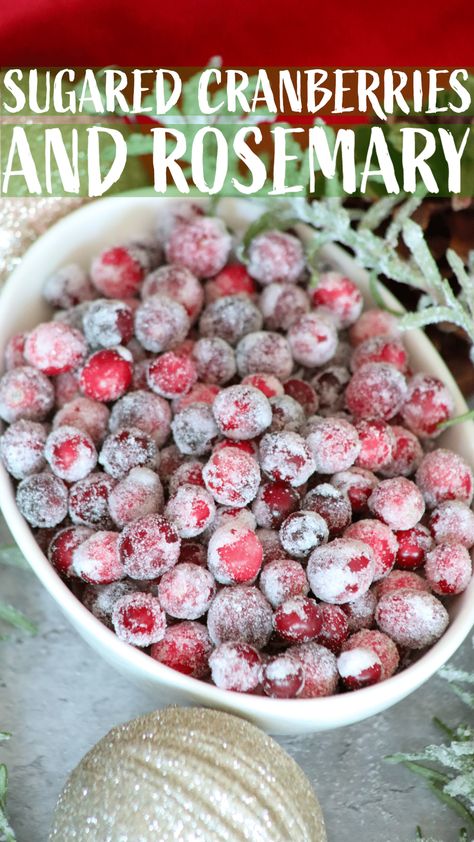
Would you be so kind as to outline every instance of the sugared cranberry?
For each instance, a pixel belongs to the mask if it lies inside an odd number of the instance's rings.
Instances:
[[[210,656],[209,661],[213,683],[218,687],[222,689],[240,692],[253,692],[261,682],[262,664],[260,656],[256,649],[247,643],[239,642],[226,642],[217,646]]]
[[[318,473],[325,474],[330,474],[350,468],[354,464],[361,450],[361,445],[356,428],[351,424],[343,419],[337,418],[322,418],[310,431],[306,439],[312,450],[315,463],[315,468]]]
[[[294,283],[298,281],[305,267],[305,260],[303,248],[299,239],[288,233],[276,230],[271,230],[258,235],[251,241],[248,252],[248,273],[262,285],[266,285],[277,282]]]
[[[223,269],[211,280],[205,284],[206,300],[210,302],[222,296],[237,295],[243,293],[252,296],[256,293],[256,285],[248,273],[244,265],[236,263],[227,266]]]
[[[92,354],[85,363],[80,376],[80,387],[83,394],[87,397],[98,401],[109,402],[117,400],[126,392],[131,384],[133,371],[132,356],[128,350],[119,346],[98,351]]]
[[[62,479],[72,483],[85,478],[94,468],[97,462],[97,452],[90,436],[79,429],[71,426],[61,426],[49,434],[46,441],[44,454],[53,472]]]
[[[115,433],[124,428],[137,428],[148,434],[156,443],[159,448],[164,444],[170,433],[171,411],[169,404],[164,398],[143,390],[139,390],[127,393],[114,404],[110,417],[110,432]]]
[[[398,589],[382,597],[379,601],[376,610],[376,621],[381,631],[390,636],[396,644],[412,649],[421,649],[434,643],[444,633],[449,621],[449,615],[440,601],[430,593],[409,589]]]
[[[230,641],[247,643],[260,650],[267,644],[272,632],[272,610],[270,605],[257,587],[250,585],[235,585],[224,587],[218,591],[209,609],[207,623],[210,637],[214,644]]]
[[[259,331],[245,335],[240,341],[236,349],[236,359],[238,372],[242,378],[253,373],[268,373],[272,374],[282,381],[286,380],[291,374],[293,367],[293,359],[291,350],[287,339],[278,333],[266,331]]]
[[[310,301],[307,293],[302,287],[285,283],[272,283],[264,289],[260,297],[259,305],[266,327],[270,330],[283,330],[287,331],[294,322],[310,310]]]
[[[26,337],[26,333],[17,333],[10,338],[6,344],[4,351],[4,356],[5,370],[8,371],[15,368],[27,365],[24,355],[24,348]]]
[[[149,593],[136,592],[131,594],[127,594],[119,598],[114,606],[112,614],[112,621],[116,634],[121,640],[138,647],[146,647],[163,639],[166,629],[166,617],[158,599]]]
[[[345,396],[347,409],[357,418],[373,420],[378,419],[387,421],[394,417],[403,406],[406,396],[406,382],[402,373],[391,364],[373,362],[363,365],[355,371],[347,387]]]
[[[321,414],[332,414],[336,411],[344,409],[345,389],[351,377],[349,370],[344,367],[333,364],[326,367],[315,375],[312,379],[311,383],[317,394]]]
[[[76,483],[71,487],[69,495],[69,515],[74,523],[90,527],[90,528],[107,529],[111,528],[113,524],[108,507],[108,498],[115,483],[111,476],[98,472],[92,474]]]
[[[206,307],[201,316],[199,326],[201,336],[209,338],[221,338],[232,346],[236,345],[244,336],[261,330],[263,320],[262,314],[256,305],[247,295],[233,295],[217,299]]]
[[[444,502],[432,512],[429,522],[429,528],[436,542],[436,543],[453,542],[458,542],[468,549],[474,546],[474,512],[464,503],[458,500],[453,500]]]
[[[297,492],[286,482],[277,482],[267,481],[260,485],[257,495],[252,504],[252,511],[255,516],[257,525],[264,528],[279,528],[283,521],[289,514],[297,509],[299,504],[299,497]]]
[[[256,532],[262,544],[264,559],[263,563],[266,565],[275,560],[285,558],[285,553],[281,545],[279,538],[279,532],[271,529],[259,528]]]
[[[339,490],[329,483],[321,483],[312,488],[305,496],[303,500],[303,508],[317,513],[325,520],[329,530],[330,539],[331,538],[341,535],[351,521],[352,515],[351,505],[347,496]]]
[[[132,593],[136,591],[136,585],[128,579],[119,580],[103,585],[85,585],[82,596],[82,601],[85,606],[92,614],[109,628],[113,630],[112,619],[112,615],[115,604],[119,598],[126,594]]]
[[[306,558],[312,550],[328,540],[329,532],[326,522],[322,516],[314,511],[304,510],[300,510],[289,515],[283,522],[280,528],[280,541],[285,551],[291,556],[299,558]]]
[[[367,591],[373,579],[375,563],[371,548],[366,544],[358,540],[347,538],[338,538],[313,550],[308,562],[307,573],[311,589],[317,598],[329,603],[340,604],[353,600]]]
[[[428,582],[434,592],[441,595],[461,594],[467,587],[470,581],[472,573],[472,567],[471,558],[467,549],[459,542],[450,541],[441,543],[426,554],[424,570]]]
[[[469,505],[473,500],[474,484],[472,470],[462,457],[452,451],[439,448],[425,455],[416,473],[416,482],[422,493],[428,508],[434,508],[444,501],[457,499]]]
[[[55,534],[48,548],[48,558],[59,574],[63,576],[73,576],[74,572],[72,565],[74,552],[80,545],[93,534],[90,528],[79,526],[66,527]]]
[[[399,570],[395,569],[390,572],[387,577],[381,580],[373,588],[377,601],[387,594],[405,588],[427,592],[431,591],[428,581],[413,571],[407,570]]]
[[[165,508],[165,515],[173,524],[181,538],[190,538],[201,534],[212,522],[215,516],[215,505],[213,497],[206,489],[195,484],[188,483],[180,485],[170,497]]]
[[[360,316],[355,324],[351,328],[349,332],[349,337],[352,345],[356,346],[374,337],[383,336],[395,336],[399,333],[398,326],[398,321],[396,317],[387,311],[374,308],[364,311]]]
[[[21,419],[35,421],[40,421],[44,420],[54,405],[54,389],[49,379],[41,372],[28,366],[22,366],[6,372],[0,380],[0,418],[7,422],[12,423]]]
[[[108,497],[108,505],[111,517],[120,530],[128,523],[143,515],[161,512],[163,508],[164,498],[162,485],[160,479],[154,471],[146,467],[135,467],[110,490]]]
[[[381,674],[381,680],[385,680],[394,674],[399,664],[399,653],[396,645],[390,637],[378,630],[372,630],[364,629],[350,636],[347,641],[343,644],[343,651],[349,651],[356,648],[367,648],[373,651],[377,655],[380,660],[382,669]]]
[[[318,411],[319,400],[315,390],[310,384],[305,381],[298,378],[291,378],[284,383],[284,392],[298,402],[302,407],[306,416],[314,415]]]
[[[187,268],[198,278],[210,278],[222,270],[226,263],[231,249],[231,238],[222,221],[214,217],[197,217],[187,223],[177,224],[171,233],[166,245],[166,256],[169,263],[174,263]]]
[[[294,597],[301,596],[306,596],[309,590],[309,586],[303,566],[297,561],[293,559],[279,558],[266,564],[261,573],[259,584],[262,592],[273,608],[276,608],[284,602]]]
[[[48,277],[43,286],[42,291],[43,298],[53,307],[59,309],[67,309],[94,298],[95,293],[87,274],[78,264],[69,264],[62,267]]]
[[[396,447],[396,438],[392,428],[385,422],[381,420],[361,420],[355,425],[361,445],[361,449],[357,458],[356,463],[357,467],[363,468],[373,471],[381,471],[382,469],[391,465]]]
[[[417,437],[407,429],[398,425],[394,425],[391,429],[395,437],[395,445],[392,454],[392,461],[386,466],[381,468],[380,471],[385,477],[410,476],[416,471],[423,457],[423,450]]]
[[[401,339],[396,336],[378,336],[367,340],[358,345],[351,356],[351,370],[355,371],[363,365],[375,362],[391,364],[404,374],[407,370],[408,364],[408,355]]]
[[[71,426],[77,428],[87,434],[91,438],[95,445],[99,444],[104,438],[107,431],[110,413],[107,407],[103,404],[97,401],[84,397],[77,397],[65,404],[55,415],[53,419],[53,430],[63,426]]]
[[[21,479],[41,471],[46,467],[46,460],[44,454],[44,448],[47,437],[45,425],[32,421],[20,420],[10,425],[0,438],[0,457],[8,472],[16,479]]]
[[[158,473],[161,480],[167,486],[172,475],[177,469],[187,461],[187,457],[179,450],[175,444],[171,444],[160,451],[160,462],[158,468]]]
[[[333,653],[326,647],[313,641],[288,648],[285,656],[293,658],[304,668],[305,682],[303,689],[300,693],[300,698],[312,698],[332,695],[336,690],[339,678],[336,659]]]
[[[264,435],[260,443],[259,451],[261,468],[272,480],[289,482],[293,487],[297,487],[305,483],[315,470],[314,458],[311,449],[301,435],[291,431],[283,431]]]
[[[202,286],[194,275],[186,267],[177,265],[164,265],[146,276],[141,291],[142,299],[155,295],[166,296],[179,302],[186,310],[192,324],[195,322],[202,308],[204,300],[204,294]]]
[[[377,485],[368,501],[369,509],[393,530],[406,530],[415,526],[424,514],[425,506],[422,494],[415,483],[403,477],[384,480]]]
[[[348,619],[344,610],[348,604],[342,606],[320,603],[319,607],[322,624],[320,631],[316,638],[316,642],[322,645],[335,654],[339,653],[344,642],[347,638],[349,633]]]
[[[218,337],[209,338],[205,337],[200,339],[195,343],[192,354],[192,358],[196,367],[197,374],[199,379],[208,383],[223,385],[234,377],[236,373],[236,362],[233,348],[224,340]]]
[[[204,678],[209,672],[209,657],[213,649],[206,627],[197,622],[184,621],[167,628],[164,636],[158,643],[154,643],[151,647],[150,654],[152,658],[177,671],[195,678]]]
[[[337,345],[337,331],[333,319],[320,309],[304,315],[295,321],[288,330],[288,340],[294,360],[301,365],[311,368],[324,365],[334,356]]]
[[[183,463],[174,471],[169,480],[169,493],[171,497],[178,491],[180,486],[187,484],[195,485],[204,488],[204,481],[202,475],[203,464],[199,461],[195,460],[191,460]]]
[[[124,301],[105,299],[100,299],[91,303],[83,319],[84,334],[90,347],[113,347],[119,345],[126,345],[133,337],[133,311]]]
[[[104,467],[105,471],[116,479],[124,477],[134,467],[155,467],[159,458],[156,444],[148,434],[136,428],[130,429],[122,429],[108,436],[103,443],[99,456],[99,463]]]
[[[382,672],[382,665],[380,659],[373,649],[358,647],[353,648],[341,653],[337,661],[338,670],[344,685],[348,690],[353,690],[372,685],[380,681]]]
[[[58,375],[54,378],[54,390],[56,407],[61,408],[76,398],[80,396],[80,381],[81,369],[74,370]]]
[[[177,412],[174,417],[171,426],[175,442],[181,452],[187,455],[197,456],[202,455],[210,451],[214,442],[218,438],[219,432],[211,407],[205,403],[193,403]]]
[[[193,541],[182,541],[179,558],[179,563],[187,563],[196,565],[202,567],[207,567],[207,549],[203,544]]]
[[[190,357],[181,356],[171,351],[161,355],[152,361],[148,368],[147,379],[150,389],[165,398],[175,398],[189,391],[196,381],[198,376],[196,365]]]
[[[395,535],[389,527],[377,520],[364,519],[350,525],[344,534],[344,537],[358,540],[364,542],[370,546],[375,562],[374,581],[383,578],[388,574],[395,564],[398,547],[398,543]]]
[[[68,496],[67,489],[60,478],[46,472],[42,472],[26,477],[19,483],[16,494],[16,502],[21,513],[31,526],[45,528],[57,526],[66,517]]]
[[[124,578],[125,572],[118,551],[118,545],[119,537],[118,533],[110,531],[97,531],[80,543],[73,552],[72,563],[72,569],[78,577],[91,584],[106,584]]]
[[[181,541],[176,529],[166,518],[158,514],[150,514],[139,518],[125,526],[119,538],[119,552],[126,574],[135,579],[150,579],[158,577],[172,568],[178,561]]]
[[[203,477],[206,487],[211,493],[216,501],[223,505],[240,507],[248,505],[256,496],[260,483],[260,469],[255,459],[250,455],[235,447],[227,447],[213,453],[203,469]]]
[[[280,396],[285,392],[282,384],[278,378],[269,373],[259,372],[255,372],[255,373],[248,375],[242,379],[242,385],[250,385],[259,390],[268,398]]]
[[[146,350],[158,353],[168,350],[185,339],[190,326],[189,317],[184,307],[178,302],[169,297],[162,295],[155,295],[144,300],[135,313],[135,336]]]
[[[315,307],[322,307],[329,311],[336,321],[339,328],[346,328],[353,324],[360,316],[363,304],[362,294],[354,282],[347,277],[335,271],[321,273],[315,287],[311,291],[312,302]]]
[[[108,298],[125,298],[134,296],[138,291],[143,280],[144,274],[143,256],[141,251],[123,246],[116,246],[105,250],[93,260],[91,267],[91,279],[94,286],[98,291]]]
[[[418,524],[407,530],[400,530],[395,532],[398,543],[398,548],[396,562],[398,567],[408,570],[412,570],[420,567],[424,564],[425,554],[433,547],[433,540],[427,528],[421,524]]]
[[[214,400],[220,389],[218,385],[211,383],[203,383],[197,382],[186,395],[180,396],[179,398],[174,400],[173,405],[175,412],[179,412],[184,409],[191,406],[191,404],[203,404],[201,403],[212,405]]]
[[[408,384],[408,388],[404,404],[400,411],[403,421],[410,430],[421,438],[432,438],[439,434],[439,424],[447,420],[452,416],[454,409],[453,399],[447,387],[438,379],[427,374],[419,373],[412,377]]]
[[[266,695],[275,698],[294,698],[300,695],[303,689],[305,677],[303,666],[294,658],[290,658],[284,655],[280,655],[263,665],[262,676],[262,687]]]
[[[216,592],[216,586],[214,578],[211,572],[200,566],[190,563],[179,563],[174,568],[163,575],[158,585],[157,592],[163,609],[171,616],[179,619],[194,620],[204,615],[207,611]]]
[[[375,618],[375,611],[377,602],[377,598],[372,588],[354,600],[343,604],[341,607],[347,619],[349,633],[352,633],[364,629],[369,629],[374,626]],[[382,582],[386,582],[385,578]]]
[[[259,435],[270,425],[272,418],[272,411],[269,401],[261,391],[251,386],[241,385],[236,385],[221,390],[215,399],[213,406],[213,412],[220,432],[228,438],[240,440],[252,439]]]
[[[25,341],[24,354],[27,363],[47,375],[57,375],[77,368],[82,362],[86,354],[87,346],[83,334],[74,328],[60,322],[46,322],[35,327],[27,336]]]
[[[239,523],[234,525],[230,523],[216,529],[209,542],[208,549],[208,566],[218,582],[228,585],[252,582],[256,577],[261,567],[263,558],[263,551],[262,546],[255,532]]]
[[[296,596],[286,600],[278,606],[273,617],[273,627],[281,639],[290,644],[304,643],[314,639],[320,633],[322,626],[322,620],[319,607],[314,600],[304,596]]]
[[[283,430],[297,432],[303,427],[305,419],[305,414],[303,408],[300,403],[288,395],[283,395],[274,397],[270,399],[272,415],[272,421],[269,429],[273,432],[278,432]]]
[[[378,482],[378,480],[374,473],[366,469],[358,467],[352,467],[345,471],[336,472],[331,478],[330,482],[340,491],[348,497],[354,514],[360,514],[367,511],[367,501]]]

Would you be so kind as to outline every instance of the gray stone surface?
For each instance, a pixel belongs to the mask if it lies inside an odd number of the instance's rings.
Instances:
[[[0,597],[16,605],[38,624],[40,631],[35,638],[14,634],[9,641],[0,643],[0,729],[13,732],[11,741],[0,744],[0,760],[7,763],[10,771],[9,813],[20,842],[46,842],[54,804],[66,778],[83,754],[114,725],[156,707],[151,699],[102,662],[69,625],[43,588],[31,573],[2,566],[0,570]],[[440,737],[431,720],[434,713],[452,724],[466,716],[466,708],[454,697],[441,679],[435,677],[416,693],[384,714],[350,727],[320,735],[279,739],[308,775],[319,796],[325,814],[330,842],[413,842],[417,823],[426,834],[444,842],[456,842],[461,821],[435,799],[422,782],[403,768],[383,763],[384,755],[401,750],[412,750]],[[468,639],[453,661],[458,667],[473,669],[472,644]]]

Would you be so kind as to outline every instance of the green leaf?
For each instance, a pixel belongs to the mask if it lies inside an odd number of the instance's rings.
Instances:
[[[467,412],[449,419],[443,422],[439,422],[437,429],[441,431],[448,428],[464,422],[470,420],[474,419],[474,410],[470,410]]]
[[[37,632],[37,626],[28,620],[26,616],[21,611],[6,603],[0,601],[0,619],[13,626],[34,636]]]
[[[6,800],[8,788],[8,774],[6,766],[4,764],[0,764],[0,842],[16,842],[16,836],[8,820],[6,813]]]
[[[369,290],[374,302],[379,308],[388,312],[395,316],[400,317],[404,315],[403,311],[396,310],[389,307],[386,303],[379,289],[379,284],[376,273],[372,272],[369,276]]]

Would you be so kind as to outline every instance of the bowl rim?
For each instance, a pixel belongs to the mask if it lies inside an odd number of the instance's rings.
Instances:
[[[92,636],[113,658],[114,664],[121,662],[150,683],[181,691],[190,699],[251,717],[256,715],[267,719],[270,725],[283,720],[297,721],[303,719],[329,727],[346,725],[372,715],[395,703],[416,689],[435,673],[455,652],[469,633],[474,623],[474,611],[469,618],[469,606],[463,605],[441,638],[412,664],[384,681],[349,694],[344,692],[330,696],[304,699],[279,699],[224,690],[204,681],[181,673],[155,660],[144,652],[122,641],[84,606],[58,575],[37,543],[29,526],[17,508],[11,478],[0,464],[0,504],[8,527],[30,566],[60,608],[85,635],[88,641]],[[8,339],[7,333],[3,334],[2,313],[13,293],[17,294],[18,286],[25,283],[27,268],[54,251],[58,237],[67,236],[85,220],[100,211],[105,231],[108,226],[107,209],[113,210],[119,202],[124,214],[138,205],[151,200],[147,197],[111,197],[88,203],[57,222],[28,249],[19,265],[9,277],[0,293],[0,341]],[[435,354],[444,379],[454,396],[457,412],[467,411],[467,406],[450,372],[423,332],[415,330],[417,340]],[[338,246],[331,245],[324,248],[324,258],[342,268],[349,266],[361,276],[367,272],[356,265],[350,255]],[[474,576],[464,594],[465,602],[474,602]],[[395,297],[383,291],[388,306],[401,306]],[[465,422],[465,434],[474,438],[474,422]],[[184,200],[158,197],[153,202],[175,202]],[[225,200],[237,206],[253,200]],[[300,226],[301,231],[308,237],[307,229]],[[252,202],[254,210],[259,203]]]

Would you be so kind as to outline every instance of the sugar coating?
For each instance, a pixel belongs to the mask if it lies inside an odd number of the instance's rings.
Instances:
[[[70,526],[61,529],[55,533],[47,548],[47,554],[50,562],[55,567],[59,574],[67,577],[74,576],[74,572],[72,568],[72,560],[75,549],[85,540],[93,534],[92,530],[86,527],[80,526]]]
[[[188,621],[183,621],[167,628],[162,640],[152,645],[150,652],[151,657],[169,667],[187,675],[197,678],[205,678],[209,672],[208,660],[213,648],[205,626],[198,622]]]
[[[306,416],[310,416],[314,414],[318,411],[319,403],[319,399],[313,386],[300,378],[291,378],[284,383],[284,392],[298,402],[302,408]]]
[[[312,301],[315,307],[326,308],[336,320],[338,327],[342,329],[349,327],[359,318],[363,305],[363,298],[359,289],[351,279],[336,271],[329,271],[320,274],[315,287],[311,291]]]
[[[258,372],[272,374],[282,381],[289,377],[293,369],[293,359],[291,349],[287,339],[278,333],[263,331],[257,331],[246,335],[239,342],[236,349],[236,358],[238,373],[242,378],[250,374]]]
[[[164,295],[177,301],[185,308],[192,323],[196,321],[204,302],[204,292],[202,286],[196,277],[184,266],[171,264],[160,267],[146,276],[141,289],[141,295],[143,299],[156,295]]]
[[[472,564],[469,552],[462,544],[452,540],[440,543],[426,555],[424,570],[429,585],[436,594],[447,595],[462,593],[467,587],[471,579],[472,573]]]
[[[171,426],[171,409],[168,402],[163,398],[144,390],[137,390],[128,393],[119,399],[112,408],[109,423],[110,431],[114,433],[123,428],[137,428],[149,434],[160,448],[169,436]]]
[[[345,389],[351,377],[349,370],[343,366],[331,364],[318,373],[312,378],[311,383],[317,394],[319,405],[321,412],[326,411],[332,414],[335,411],[344,407]]]
[[[207,562],[209,569],[219,583],[226,585],[245,583],[254,581],[260,570],[263,559],[263,549],[258,537],[252,529],[247,527],[240,521],[230,522],[218,527],[211,536],[208,546]]]
[[[119,529],[139,517],[148,514],[162,512],[164,504],[164,491],[159,477],[152,469],[145,467],[135,467],[112,488],[108,496],[108,505],[111,517]]]
[[[67,488],[60,478],[48,472],[41,472],[22,479],[17,488],[16,495],[17,505],[21,513],[31,526],[45,528],[57,526],[66,518],[68,495]]]
[[[403,427],[396,425],[392,425],[391,429],[395,437],[395,445],[393,449],[391,462],[380,469],[380,473],[385,477],[392,478],[392,477],[403,476],[409,477],[416,471],[420,464],[424,454],[423,449],[420,442],[415,434]]]
[[[164,516],[157,514],[148,514],[133,521],[125,526],[119,537],[119,552],[126,574],[132,578],[141,580],[156,578],[171,569],[178,561],[180,552],[181,540],[173,524]]]
[[[91,584],[106,584],[124,578],[125,572],[118,551],[118,543],[119,537],[118,533],[110,531],[97,531],[79,545],[74,551],[72,565],[74,573],[80,578]]]
[[[279,531],[280,541],[284,550],[291,556],[298,558],[306,558],[314,548],[327,541],[329,536],[329,531],[325,519],[315,512],[304,510],[300,510],[289,515],[282,524]]]
[[[229,447],[213,453],[203,469],[203,477],[206,487],[217,502],[225,506],[246,507],[256,496],[260,483],[260,469],[255,459],[250,455],[235,447]]]
[[[263,372],[255,372],[248,375],[242,379],[242,385],[251,385],[263,392],[264,395],[268,398],[279,396],[284,394],[284,387],[280,380],[272,374]]]
[[[66,310],[58,310],[53,314],[52,321],[65,324],[79,331],[83,332],[83,319],[90,305],[91,301],[85,301]]]
[[[355,600],[343,604],[341,607],[346,616],[347,620],[348,631],[351,633],[365,629],[369,629],[373,627],[374,623],[377,600],[375,593],[371,588]]]
[[[58,409],[64,407],[67,403],[80,396],[80,376],[81,372],[79,368],[78,370],[66,372],[62,374],[58,375],[54,378],[54,386],[55,404]]]
[[[137,592],[129,594],[125,594],[115,602],[112,613],[112,621],[116,634],[121,640],[138,647],[146,647],[161,640],[165,636],[166,626],[166,619],[165,614],[158,599],[149,593]]]
[[[306,596],[309,591],[309,586],[304,568],[301,563],[293,559],[285,559],[281,558],[270,562],[263,568],[260,575],[259,586],[262,592],[273,608],[277,607],[283,602],[292,597],[301,595]]]
[[[198,373],[194,360],[190,357],[169,351],[157,357],[149,363],[147,374],[147,382],[152,391],[165,398],[173,399],[187,393],[195,383],[198,378]]]
[[[457,499],[470,505],[473,499],[474,487],[472,470],[462,457],[450,450],[439,448],[425,455],[416,473],[416,481],[422,493],[428,507],[432,508],[445,501]]]
[[[178,225],[193,221],[203,215],[204,212],[201,204],[188,198],[183,199],[178,199],[169,205],[167,214],[160,215],[155,227],[155,233],[157,241],[163,247],[168,240],[174,228]]]
[[[427,580],[413,571],[407,570],[402,570],[394,569],[383,579],[378,582],[374,587],[374,593],[378,601],[387,594],[400,589],[405,588],[427,592],[430,592],[430,586]]]
[[[422,517],[425,510],[425,505],[422,494],[415,483],[403,477],[382,480],[373,491],[368,501],[369,509],[390,527],[396,530],[406,530],[415,526]]]
[[[303,666],[305,677],[305,684],[299,698],[311,698],[332,695],[336,691],[339,677],[336,658],[332,652],[323,645],[311,641],[291,647],[287,650],[286,655],[297,660]]]
[[[397,646],[389,636],[378,630],[364,629],[351,635],[342,647],[344,651],[349,651],[355,648],[368,648],[374,651],[380,660],[382,669],[381,676],[381,680],[388,678],[396,672],[400,660]]]
[[[134,583],[129,580],[120,580],[104,585],[90,585],[86,586],[83,603],[94,616],[111,628],[113,627],[111,620],[113,610],[116,602],[122,596],[136,592],[136,587]]]
[[[236,373],[236,363],[234,350],[225,340],[218,337],[206,337],[198,340],[195,344],[193,349],[192,356],[196,366],[198,378],[206,383],[222,385],[232,379]]]
[[[252,239],[248,252],[248,262],[247,266],[249,274],[263,286],[276,282],[297,283],[305,268],[305,258],[302,244],[298,238],[286,232],[271,230],[258,235]]]
[[[374,581],[382,579],[389,574],[395,564],[398,547],[398,542],[396,537],[392,530],[385,524],[375,519],[363,519],[351,524],[344,533],[344,537],[351,538],[364,542],[370,546],[372,551],[375,563],[374,575],[373,577]]]
[[[307,574],[311,589],[317,598],[329,603],[340,604],[351,601],[367,591],[373,579],[375,562],[372,551],[368,544],[358,540],[347,538],[338,538],[329,543],[316,547],[311,554],[308,561]]]
[[[77,368],[85,357],[87,349],[85,338],[80,331],[61,322],[47,322],[38,325],[27,335],[24,348],[24,356],[28,364],[38,369],[47,375],[56,375]]]
[[[29,366],[22,366],[6,372],[0,380],[0,418],[8,423],[12,423],[21,419],[35,421],[43,421],[54,406],[54,388],[49,379],[41,372]]]
[[[26,337],[26,333],[17,333],[9,338],[5,346],[3,354],[4,362],[4,366],[6,371],[25,365],[26,363],[24,356],[24,345]]]
[[[421,438],[434,438],[442,432],[439,427],[440,423],[449,419],[454,414],[454,403],[452,395],[446,386],[438,379],[423,373],[417,373],[409,380],[406,398],[401,413],[404,422],[409,429]]]
[[[205,216],[195,218],[185,223],[180,221],[173,229],[166,244],[166,258],[169,263],[176,263],[186,267],[199,278],[207,278],[217,274],[226,264],[232,245],[232,239],[221,219]]]
[[[319,606],[322,623],[321,629],[315,641],[327,648],[335,654],[339,653],[344,642],[347,638],[349,633],[349,626],[348,619],[344,610],[351,604],[348,603],[343,606],[333,605],[325,603],[320,603]]]
[[[133,367],[133,358],[130,351],[120,345],[113,348],[102,349],[92,354],[87,360],[80,374],[79,384],[81,392],[87,397],[96,400],[106,402],[114,401],[121,397],[128,389],[132,381]]]
[[[259,435],[272,423],[272,409],[269,401],[261,391],[252,386],[240,384],[223,389],[219,392],[214,401],[212,409],[219,431],[229,439],[241,440],[252,439]]]
[[[403,373],[406,373],[408,365],[408,356],[406,350],[400,337],[396,336],[377,336],[366,340],[358,345],[351,355],[350,366],[352,371],[355,371],[363,365],[370,362],[389,363]]]
[[[135,313],[135,333],[137,338],[146,350],[158,353],[168,350],[181,342],[186,338],[190,325],[189,317],[184,307],[178,302],[168,296],[160,295],[154,295],[144,300]]]
[[[181,484],[170,497],[165,507],[165,515],[174,525],[181,538],[188,538],[195,537],[203,532],[212,522],[215,516],[215,505],[213,497],[206,489],[195,484]]]
[[[398,319],[392,314],[387,311],[376,308],[366,310],[362,313],[356,322],[351,328],[349,332],[350,342],[354,347],[369,339],[376,336],[397,336],[399,332]]]
[[[315,464],[312,450],[300,434],[290,431],[283,431],[274,433],[266,433],[260,441],[259,452],[261,469],[272,479],[289,482],[295,488],[305,483],[315,471]]]
[[[69,497],[69,516],[74,523],[94,528],[110,529],[113,525],[108,506],[108,498],[116,481],[110,476],[101,472],[91,474],[73,485],[70,490]]]
[[[430,530],[434,538],[437,543],[452,542],[457,542],[469,549],[474,545],[474,512],[464,503],[458,500],[451,500],[440,504],[431,514],[429,524]]]
[[[104,467],[105,471],[116,479],[123,478],[133,467],[143,467],[156,468],[159,463],[159,453],[155,442],[145,431],[135,428],[121,429],[116,433],[110,434],[105,440],[100,451],[98,461]]]
[[[0,438],[0,457],[8,472],[18,480],[40,472],[46,467],[46,461],[44,455],[44,448],[47,436],[46,427],[41,423],[25,420],[19,420],[8,427]]]
[[[319,607],[315,600],[301,595],[297,595],[286,600],[278,606],[273,616],[273,623],[275,631],[281,639],[288,643],[300,643],[307,642],[316,638],[322,627],[322,623]]]
[[[133,336],[133,316],[132,309],[122,300],[100,299],[91,303],[83,317],[83,330],[88,343],[92,347],[113,347],[122,343],[126,344]]]
[[[68,264],[60,268],[46,279],[42,289],[42,296],[50,305],[56,308],[68,309],[76,305],[94,298],[95,292],[91,284],[87,274],[78,264]]]
[[[318,513],[326,521],[331,538],[341,534],[351,521],[352,512],[349,500],[342,492],[329,483],[322,483],[313,487],[304,497],[302,505],[304,509]]]
[[[332,317],[321,310],[317,310],[303,315],[292,323],[288,331],[288,340],[294,360],[301,365],[311,368],[323,365],[333,358],[338,344],[337,331]]]
[[[255,648],[242,642],[227,642],[216,646],[209,659],[211,670],[212,679],[215,685],[222,689],[244,692],[249,692],[256,689],[261,680],[262,668],[261,658]]]
[[[263,322],[262,314],[260,310],[247,294],[241,294],[221,297],[206,306],[200,318],[199,329],[201,336],[209,338],[220,337],[232,346],[236,345],[245,335],[261,330]]]
[[[174,568],[163,575],[158,585],[157,593],[163,608],[170,616],[179,619],[193,620],[203,616],[207,611],[216,591],[216,584],[212,573],[205,568],[192,563],[179,563]]]
[[[97,461],[97,451],[90,436],[78,428],[70,426],[60,426],[49,434],[46,441],[44,452],[45,457],[54,473],[62,479],[72,483],[84,478],[95,468]]]
[[[266,695],[278,698],[287,698],[296,697],[300,695],[304,686],[304,682],[305,676],[303,667],[295,658],[291,658],[281,655],[264,664],[263,669],[263,679],[262,683],[263,689]]]
[[[361,445],[356,428],[351,424],[343,419],[335,418],[326,418],[321,420],[312,430],[306,439],[311,448],[315,462],[315,469],[318,473],[330,474],[350,468],[356,460],[361,450]]]
[[[364,364],[355,371],[347,387],[345,397],[347,409],[358,419],[381,419],[387,421],[394,417],[401,409],[406,399],[407,387],[404,375],[391,364],[373,362]]]
[[[212,532],[219,527],[229,525],[239,525],[255,532],[257,524],[253,513],[246,507],[238,508],[219,506],[216,510],[216,516],[210,528]]]
[[[265,528],[279,528],[284,519],[292,512],[298,508],[300,500],[299,493],[287,483],[267,481],[260,485],[257,495],[252,504],[252,511],[258,526]]]
[[[270,605],[257,587],[250,585],[242,585],[225,586],[218,591],[209,609],[207,619],[208,632],[212,641],[215,645],[229,641],[248,643],[258,649],[263,648],[269,641],[272,631],[272,610]]]
[[[107,407],[103,403],[85,397],[79,396],[68,402],[54,415],[53,422],[53,429],[56,429],[64,425],[76,427],[86,433],[90,436],[96,446],[104,439],[107,432],[110,413]]]
[[[219,435],[219,431],[214,418],[211,407],[205,403],[201,402],[191,404],[176,413],[171,424],[171,428],[176,445],[183,454],[196,456],[203,455],[210,451],[214,442]]]
[[[144,268],[144,252],[141,248],[121,246],[114,246],[103,251],[92,261],[90,272],[91,281],[96,289],[108,298],[130,297],[136,294],[143,280]]]
[[[284,430],[299,432],[305,421],[305,413],[303,408],[299,402],[287,394],[270,398],[270,402],[272,414],[272,419],[270,429],[273,432],[278,432]]]
[[[356,466],[373,471],[381,471],[391,465],[396,447],[396,438],[392,428],[384,420],[361,420],[355,424],[361,445],[361,449],[356,461]]]
[[[270,330],[282,330],[287,331],[294,322],[310,310],[310,302],[308,294],[302,287],[285,283],[274,283],[264,288],[259,300],[260,311],[263,316],[266,328]]]
[[[357,467],[352,467],[347,470],[337,472],[331,477],[330,481],[332,485],[348,497],[354,513],[360,513],[364,511],[369,497],[379,481],[374,473],[366,469]]]
[[[378,665],[380,673],[382,665],[380,659],[373,649],[357,647],[346,651],[338,657],[337,662],[338,670],[341,678],[345,679],[352,678],[360,681],[364,681],[364,673],[371,670]]]
[[[382,597],[378,603],[376,611],[376,623],[382,631],[391,637],[394,642],[410,649],[421,649],[434,643],[444,632],[449,622],[449,615],[440,601],[430,593],[408,589],[398,589]]]
[[[205,294],[206,302],[211,302],[222,296],[244,293],[254,297],[256,290],[256,285],[254,281],[250,276],[245,266],[240,263],[230,263],[211,280],[206,282],[205,287]]]

